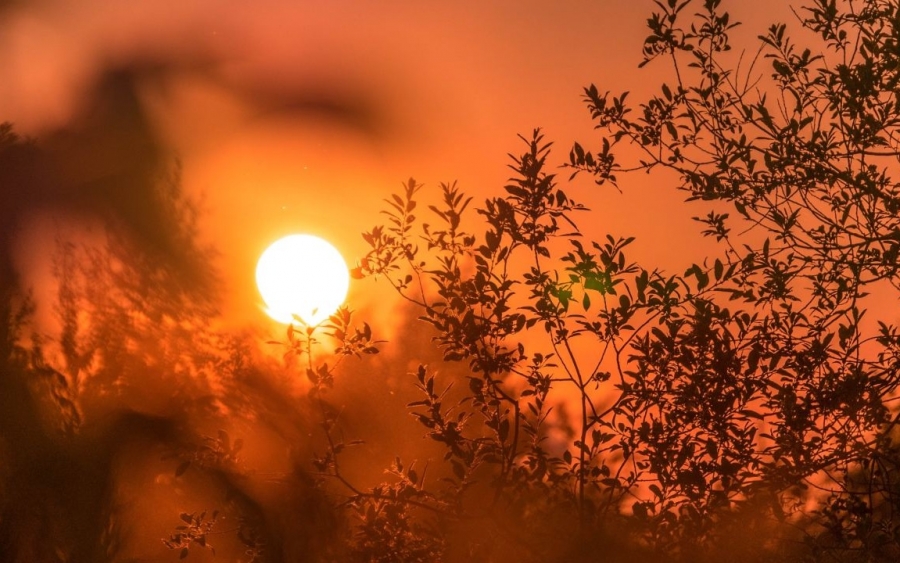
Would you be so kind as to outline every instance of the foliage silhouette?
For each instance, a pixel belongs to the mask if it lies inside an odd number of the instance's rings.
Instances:
[[[451,476],[432,503],[458,520],[487,517],[496,530],[513,529],[478,559],[531,558],[535,560],[574,560],[552,540],[564,536],[572,546],[626,531],[633,542],[664,558],[718,560],[745,526],[762,536],[742,557],[889,560],[900,555],[897,533],[896,455],[898,332],[885,318],[866,320],[868,288],[880,284],[898,288],[900,186],[894,178],[900,158],[898,72],[900,10],[893,2],[815,1],[798,12],[798,21],[822,40],[822,53],[796,46],[781,23],[770,27],[748,68],[729,67],[730,32],[736,25],[716,0],[701,2],[669,0],[650,18],[642,65],[668,63],[676,79],[638,105],[590,85],[584,99],[601,137],[598,150],[574,142],[564,168],[616,187],[628,171],[673,171],[689,202],[706,203],[706,214],[695,218],[722,251],[676,276],[632,263],[626,253],[631,237],[589,241],[580,233],[575,216],[584,210],[549,171],[550,143],[536,130],[510,166],[514,173],[501,197],[489,198],[477,211],[486,227],[478,236],[465,231],[463,213],[471,202],[456,185],[441,185],[440,204],[428,206],[433,224],[415,219],[419,186],[413,179],[388,201],[388,224],[363,234],[371,248],[356,273],[384,279],[419,308],[447,362],[464,361],[470,372],[463,400],[450,402],[425,367],[415,375],[424,398],[409,405],[431,438],[445,445]],[[490,499],[477,514],[464,505],[475,478],[489,481]],[[549,410],[561,401],[573,412],[554,428]]]

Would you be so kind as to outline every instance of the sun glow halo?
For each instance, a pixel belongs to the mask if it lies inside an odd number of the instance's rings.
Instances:
[[[266,305],[265,312],[275,320],[287,324],[294,321],[293,315],[299,316],[306,325],[314,326],[328,318],[344,302],[349,286],[349,272],[343,257],[330,243],[316,236],[298,234],[281,238],[269,246],[260,257],[256,270],[257,286]]]

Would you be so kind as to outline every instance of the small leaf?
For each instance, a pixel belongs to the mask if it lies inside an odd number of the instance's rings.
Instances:
[[[179,477],[185,473],[191,464],[191,460],[186,460],[179,465],[176,469],[175,474],[176,477]]]

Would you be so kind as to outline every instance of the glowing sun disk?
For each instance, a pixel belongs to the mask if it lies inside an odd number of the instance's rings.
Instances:
[[[287,324],[294,320],[293,315],[297,315],[306,325],[315,326],[329,317],[345,300],[349,285],[349,275],[347,266],[340,253],[327,241],[311,235],[298,234],[281,238],[269,246],[260,257],[256,270],[257,286],[266,305],[266,313],[275,320]]]

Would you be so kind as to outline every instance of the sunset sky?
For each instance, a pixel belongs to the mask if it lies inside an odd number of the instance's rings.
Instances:
[[[498,194],[508,175],[506,154],[520,150],[518,136],[540,126],[555,144],[557,163],[563,162],[574,139],[588,145],[595,139],[580,91],[591,83],[614,91],[631,90],[637,98],[663,80],[652,65],[638,71],[645,19],[654,6],[649,0],[596,2],[460,2],[436,4],[417,2],[264,2],[224,9],[216,2],[42,2],[9,4],[0,16],[0,120],[12,121],[20,132],[40,138],[61,130],[89,127],[93,95],[108,73],[124,69],[135,74],[140,103],[160,144],[183,161],[185,189],[204,200],[203,235],[220,253],[219,265],[226,283],[224,316],[236,324],[264,322],[252,277],[255,260],[270,242],[290,232],[312,232],[333,241],[351,264],[366,250],[358,233],[377,223],[380,201],[411,176],[435,189],[439,182],[458,180],[466,191],[477,196]],[[587,230],[637,236],[638,258],[676,269],[686,265],[677,248],[694,246],[696,227],[688,218],[696,212],[675,210],[683,195],[638,176],[623,181],[624,196],[610,187],[596,188],[588,181],[576,182],[571,194],[594,210],[581,221]],[[734,39],[737,45],[763,32],[768,21],[794,19],[782,1],[767,0],[731,7],[736,18],[747,23]],[[19,244],[26,268],[39,269],[28,256],[48,241],[47,212],[37,210]],[[351,287],[350,306],[363,306],[372,287]]]
[[[703,512],[712,535],[768,549],[743,519],[777,514],[779,530],[788,530],[779,502],[805,518],[797,488],[766,489],[785,461],[772,428],[792,426],[796,401],[816,397],[826,418],[864,405],[876,412],[877,381],[839,364],[834,373],[824,371],[828,354],[857,334],[872,334],[878,320],[897,322],[895,278],[870,284],[852,303],[870,311],[855,333],[843,325],[847,310],[832,310],[822,326],[797,321],[819,296],[792,311],[790,287],[805,295],[832,271],[836,307],[843,303],[846,263],[803,259],[817,250],[791,240],[773,203],[771,224],[737,218],[743,199],[687,202],[668,166],[618,176],[619,190],[563,169],[574,141],[593,151],[601,142],[582,97],[584,87],[630,93],[632,109],[674,80],[670,60],[639,66],[653,0],[350,1],[92,0],[0,0],[0,122],[36,144],[19,142],[0,128],[0,317],[0,483],[0,561],[14,548],[22,560],[102,560],[84,554],[106,547],[123,561],[173,561],[187,554],[174,538],[189,512],[221,507],[231,520],[215,532],[220,559],[195,541],[192,562],[245,557],[244,529],[261,531],[274,547],[266,561],[332,557],[331,543],[371,516],[364,508],[344,521],[354,502],[386,503],[383,489],[423,495],[403,508],[452,529],[445,541],[479,542],[497,530],[480,523],[511,515],[539,523],[561,516],[543,531],[548,552],[573,540],[589,562],[616,537],[619,513],[665,529],[676,511],[691,530],[693,514],[668,501],[657,485],[729,511],[733,528],[718,528],[720,512]],[[465,229],[482,236],[487,226],[475,210],[491,197],[517,198],[504,190],[511,161],[537,127],[554,146],[549,165],[569,197],[591,209],[575,216],[585,239],[551,235],[547,248],[515,237],[527,221],[496,219],[500,249],[473,279],[473,253],[460,258],[462,274],[418,270],[426,281],[416,298],[405,302],[384,279],[352,279],[346,303],[356,315],[349,326],[293,330],[267,316],[255,279],[257,261],[269,245],[287,235],[305,232],[330,241],[353,269],[369,249],[361,234],[386,221],[384,201],[412,178],[424,185],[415,214],[425,223],[442,184],[455,182],[474,200]],[[797,161],[772,159],[781,145],[761,127],[750,141],[760,161],[721,164],[738,191],[793,189],[804,199],[809,184],[865,184],[829,174],[753,176],[755,166],[777,172],[818,163],[821,153],[868,168],[867,156],[796,149]],[[803,31],[785,0],[722,1],[740,27],[729,33],[734,51],[714,55],[724,68],[747,68],[770,24],[784,21],[797,44],[823,40]],[[624,258],[549,263],[578,243],[608,237],[637,237]],[[707,215],[713,205],[732,214],[733,238],[717,244],[692,217]],[[765,107],[779,108],[771,62],[759,59],[760,89],[728,107],[775,90]],[[812,102],[834,134],[834,98],[817,91]],[[809,379],[806,396],[781,379],[791,368]],[[531,538],[512,537],[484,550],[529,549]],[[707,108],[684,119],[719,127],[718,113]],[[867,245],[897,240],[894,222],[882,230]],[[825,443],[798,437],[796,443],[829,456]],[[280,271],[273,267],[266,283],[283,296]],[[448,278],[465,283],[431,300]],[[696,166],[704,175],[726,157]],[[524,561],[512,550],[493,561]],[[459,512],[443,514],[444,494]],[[621,143],[617,158],[639,154]],[[501,498],[514,488],[523,505]],[[870,430],[885,421],[866,414]],[[344,287],[340,274],[322,284]],[[517,254],[505,259],[507,236]],[[516,217],[536,215],[525,203]],[[659,457],[672,465],[647,469]],[[409,476],[415,462],[423,480]]]

